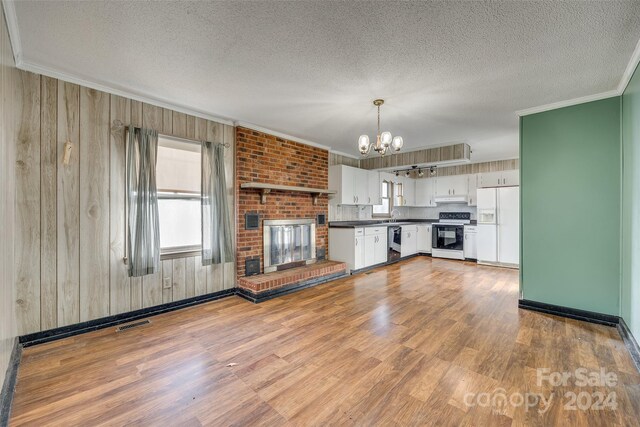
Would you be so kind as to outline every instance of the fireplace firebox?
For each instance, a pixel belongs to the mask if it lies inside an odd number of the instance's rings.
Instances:
[[[290,219],[288,220],[263,220],[264,260],[264,271],[265,273],[294,267],[307,264],[311,264],[316,262],[316,244],[315,219]]]

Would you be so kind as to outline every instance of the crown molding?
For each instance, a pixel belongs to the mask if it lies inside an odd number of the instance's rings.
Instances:
[[[16,14],[13,0],[2,0],[2,4],[3,8],[11,45],[13,53],[14,61],[17,68],[22,62],[22,47],[18,27]]]
[[[557,109],[561,108],[585,103],[621,95],[620,94],[617,89],[609,91],[586,96],[557,102],[543,105],[522,110],[516,111],[516,115],[520,117],[538,113]]]
[[[621,96],[626,89],[637,67],[640,62],[640,40],[639,40],[632,55],[628,64],[624,72],[620,82],[618,86],[618,91]]]
[[[175,103],[161,98],[133,92],[123,89],[116,88],[107,84],[99,83],[69,74],[28,62],[23,59],[17,68],[26,71],[47,76],[67,82],[119,96],[163,108],[228,125],[234,126],[234,121],[228,118],[212,115],[204,111],[191,108],[185,105]]]
[[[254,130],[260,132],[266,133],[274,136],[293,141],[318,148],[328,151],[331,151],[331,148],[327,146],[297,137],[273,130],[260,126],[247,122],[240,121],[236,121],[233,123],[237,126]]]
[[[330,149],[329,151],[334,154],[336,154],[345,157],[351,158],[356,160],[360,160],[364,158],[363,157],[351,154],[336,150]]]
[[[640,61],[640,40],[639,40],[621,78],[620,82],[615,90],[608,91],[586,96],[530,108],[522,110],[516,111],[516,115],[520,117],[528,115],[556,109],[565,107],[599,100],[622,95],[629,83]]]

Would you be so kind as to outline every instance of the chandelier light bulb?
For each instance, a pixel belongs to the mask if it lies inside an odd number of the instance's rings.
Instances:
[[[361,153],[362,152],[367,151],[369,146],[369,137],[366,135],[361,135],[359,138],[358,142],[358,146]]]
[[[403,144],[403,139],[401,136],[397,136],[393,138],[391,145],[394,151],[398,151],[402,148]]]
[[[384,132],[382,132],[380,136],[382,146],[386,148],[387,146],[388,148],[392,141],[392,136],[390,132],[386,131]]]

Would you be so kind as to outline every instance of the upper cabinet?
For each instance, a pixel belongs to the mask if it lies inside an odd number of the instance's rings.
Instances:
[[[468,177],[468,206],[477,206],[477,198],[478,178],[478,174],[469,174]]]
[[[478,174],[478,188],[499,187],[515,186],[519,186],[519,170],[506,170],[508,171],[492,172],[482,173]]]
[[[438,177],[436,180],[436,197],[459,196],[466,196],[468,193],[468,180],[467,175],[456,175],[452,176]]]
[[[394,206],[416,206],[416,180],[408,177],[400,176],[394,178]]]
[[[329,167],[329,175],[328,180],[330,189],[337,191],[336,195],[330,198],[330,202],[341,205],[369,205],[380,204],[380,173],[376,171],[371,171],[343,165],[335,165]]]
[[[367,204],[375,205],[379,205],[382,203],[381,198],[381,190],[382,178],[380,172],[371,170],[373,171],[368,171],[368,194],[367,198],[368,202]]]
[[[435,191],[436,179],[432,178],[424,178],[420,179],[415,179],[415,198],[416,206],[425,207],[436,207],[437,205],[435,201]]]

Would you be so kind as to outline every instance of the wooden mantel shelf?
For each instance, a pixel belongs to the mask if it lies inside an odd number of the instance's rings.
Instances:
[[[241,189],[255,189],[261,191],[261,203],[265,205],[267,196],[272,191],[282,191],[310,193],[313,198],[313,205],[316,205],[319,195],[324,194],[336,194],[336,191],[332,190],[313,188],[271,184],[250,182],[252,183],[241,183]]]

